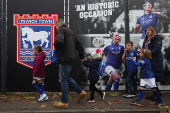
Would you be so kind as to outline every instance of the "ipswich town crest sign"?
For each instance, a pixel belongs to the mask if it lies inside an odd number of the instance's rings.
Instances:
[[[47,14],[42,14],[42,16],[37,15],[39,14],[34,14],[31,16],[28,14],[23,14],[23,16],[20,16],[20,14],[14,14],[13,17],[13,26],[17,26],[17,63],[18,63],[30,68],[33,68],[33,63],[35,55],[33,51],[33,49],[34,45],[38,45],[42,46],[43,51],[46,53],[45,65],[49,65],[51,63],[50,58],[50,50],[54,48],[53,43],[54,43],[55,25],[56,21],[58,20],[58,16],[57,14],[53,14],[50,16]]]

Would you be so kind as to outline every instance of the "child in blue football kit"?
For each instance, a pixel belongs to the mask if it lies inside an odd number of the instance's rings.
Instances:
[[[151,51],[147,49],[142,49],[140,53],[140,59],[142,59],[140,63],[137,63],[136,61],[136,57],[133,58],[133,60],[136,66],[141,66],[141,74],[140,85],[139,90],[138,97],[136,101],[130,101],[130,104],[133,105],[141,106],[140,102],[143,95],[143,90],[146,86],[146,88],[151,88],[151,89],[156,97],[157,97],[158,101],[158,103],[155,103],[155,106],[161,106],[165,105],[165,104],[161,97],[160,96],[159,92],[156,89],[155,78],[153,73],[151,69],[151,64],[149,59],[153,58],[151,56]]]
[[[102,62],[102,58],[100,52],[102,50],[98,49],[95,51],[94,51],[91,53],[92,61],[87,61],[87,59],[84,59],[86,60],[82,62],[84,66],[89,67],[90,69],[88,76],[88,80],[90,80],[90,84],[89,88],[91,92],[90,95],[91,95],[89,99],[88,98],[87,102],[95,102],[94,95],[94,91],[95,91],[100,94],[102,100],[104,99],[105,93],[106,92],[103,92],[97,88],[96,89],[95,85],[99,79],[99,76],[95,70],[99,69],[98,68],[99,62]]]
[[[139,56],[136,50],[133,50],[133,43],[132,41],[128,41],[127,43],[126,41],[126,49],[124,49],[124,53],[122,57],[122,61],[125,63],[127,75],[127,80],[128,90],[127,94],[123,95],[125,97],[129,98],[133,97],[137,95],[137,79],[136,81],[137,75],[137,67],[134,63],[133,61],[133,57],[137,57],[138,58]],[[132,90],[133,87],[133,92]]]

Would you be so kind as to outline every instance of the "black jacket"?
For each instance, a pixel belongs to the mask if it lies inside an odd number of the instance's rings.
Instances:
[[[96,60],[92,61],[94,60],[90,61],[84,61],[82,62],[84,66],[89,67],[87,68],[91,68],[90,69],[88,76],[88,80],[93,81],[98,81],[99,79],[99,75],[97,75],[97,73],[93,70],[96,69],[97,71],[99,63],[97,63],[97,62],[101,62],[103,60],[99,59],[96,59]],[[97,61],[95,62],[93,61]]]
[[[81,43],[72,30],[68,28],[66,24],[62,24],[64,25],[61,25],[57,32],[55,39],[54,45],[56,49],[57,47],[58,53],[58,60],[59,64],[67,65],[71,65],[75,64],[75,62],[77,57],[76,53],[77,55],[77,50],[78,50],[80,58],[81,59],[85,58],[84,57],[84,49]]]
[[[165,81],[164,80],[164,76],[163,63],[163,59],[161,50],[162,48],[162,39],[158,36],[160,35],[155,35],[148,46],[148,49],[151,51],[152,55],[152,59],[150,60],[151,62],[151,67],[152,69],[157,82]],[[144,45],[145,45],[143,42],[143,47],[144,49]]]

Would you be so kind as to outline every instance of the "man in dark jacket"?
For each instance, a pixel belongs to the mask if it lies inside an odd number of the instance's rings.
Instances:
[[[57,47],[58,53],[59,71],[59,81],[61,84],[61,89],[62,93],[61,102],[55,104],[52,106],[59,108],[67,108],[68,106],[68,83],[74,88],[78,95],[78,97],[77,101],[79,102],[85,97],[86,93],[85,91],[81,89],[79,85],[70,77],[70,73],[72,68],[75,63],[77,56],[76,58],[77,50],[78,50],[81,61],[85,60],[84,59],[84,49],[81,43],[72,30],[68,28],[66,24],[65,25],[63,19],[60,19],[56,22],[57,34],[55,38],[55,42],[54,45],[56,49]]]

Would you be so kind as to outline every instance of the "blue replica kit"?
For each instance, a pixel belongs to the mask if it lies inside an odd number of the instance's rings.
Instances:
[[[117,69],[120,69],[121,68],[122,60],[122,56],[124,51],[124,47],[123,46],[118,44],[119,45],[114,45],[112,41],[111,44],[111,45],[106,46],[103,51],[103,52],[107,53],[107,60],[105,66],[108,66],[109,65]]]
[[[153,12],[149,13],[147,16],[144,12],[144,15],[138,18],[136,24],[140,24],[142,28],[142,33],[143,33],[141,38],[142,40],[145,36],[145,28],[149,26],[152,26],[158,34],[157,29],[157,21],[160,16],[152,13]]]
[[[137,72],[137,68],[133,61],[133,57],[137,57],[138,59],[139,55],[136,50],[133,50],[133,49],[129,52],[128,50],[125,55],[126,63],[126,71],[133,72]]]
[[[134,62],[136,66],[141,66],[141,78],[144,79],[151,78],[155,78],[153,73],[151,69],[151,64],[149,59],[143,58],[142,59],[140,63],[137,63],[135,60]]]

